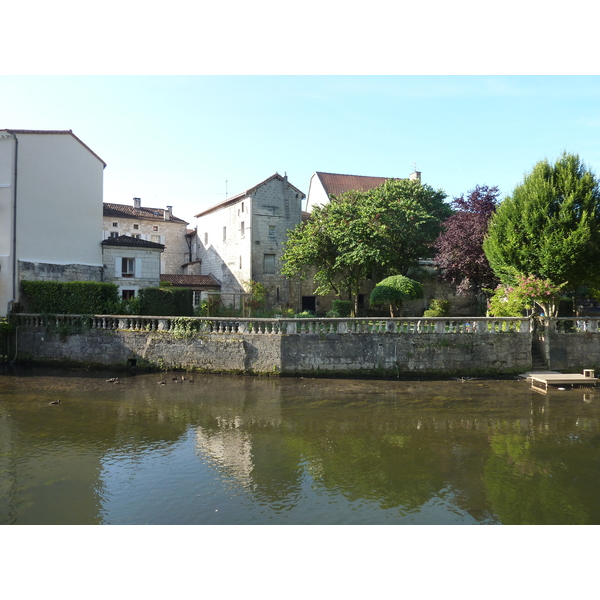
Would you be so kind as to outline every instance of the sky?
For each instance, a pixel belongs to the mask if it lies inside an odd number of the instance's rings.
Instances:
[[[540,159],[556,160],[563,151],[577,153],[595,172],[600,173],[600,76],[480,76],[240,75],[5,75],[0,77],[0,128],[71,130],[108,164],[104,172],[104,202],[131,204],[133,197],[141,197],[143,206],[158,207],[173,206],[174,214],[194,226],[197,213],[251,187],[276,173],[287,174],[290,182],[306,194],[314,171],[385,177],[408,177],[416,166],[424,183],[445,191],[450,199],[481,185],[499,186],[502,198],[507,196]]]

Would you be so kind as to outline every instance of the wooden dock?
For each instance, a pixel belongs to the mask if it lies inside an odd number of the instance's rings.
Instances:
[[[548,386],[571,386],[595,386],[600,379],[596,378],[593,370],[585,370],[580,374],[575,373],[569,374],[548,371],[540,372],[533,372],[527,373],[527,377],[531,382],[532,389],[546,393],[548,390]]]

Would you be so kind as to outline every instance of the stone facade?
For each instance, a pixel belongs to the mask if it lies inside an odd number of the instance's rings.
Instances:
[[[187,222],[173,215],[172,209],[169,205],[166,209],[143,207],[140,198],[133,198],[133,206],[117,204],[104,203],[103,226],[103,238],[117,237],[123,235],[161,244],[165,247],[160,260],[160,273],[167,274],[182,274],[186,272],[184,266],[192,261],[187,226]]]
[[[102,281],[103,269],[101,266],[97,266],[77,264],[71,264],[61,265],[50,263],[43,263],[23,261],[19,261],[19,271],[21,280],[38,281],[58,281],[62,282],[81,281]]]
[[[231,198],[197,215],[198,257],[202,262],[202,271],[213,276],[220,281],[225,302],[227,293],[238,294],[245,292],[244,283],[251,280],[263,284],[267,289],[267,306],[297,307],[297,293],[290,281],[280,276],[281,258],[288,231],[300,223],[302,218],[302,202],[305,196],[302,192],[288,182],[287,176],[276,174],[247,191]],[[232,302],[236,296],[231,295]]]

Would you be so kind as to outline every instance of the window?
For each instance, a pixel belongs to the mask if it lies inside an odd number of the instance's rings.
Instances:
[[[112,225],[112,227],[116,227],[114,228],[118,227],[118,222],[113,222]]]
[[[193,290],[193,306],[196,308],[200,305],[201,301],[201,291],[197,290]]]
[[[131,238],[132,236],[135,239],[139,239],[141,238],[141,234],[132,234]]]
[[[240,225],[241,238],[245,236],[245,223],[242,221]]]
[[[118,232],[110,232],[110,238],[116,238],[120,235],[119,234]]]
[[[130,300],[135,297],[135,290],[128,290],[124,289],[123,291],[122,289],[122,299],[125,300]]]
[[[135,264],[134,266],[135,258],[122,258],[122,263],[121,276],[130,278],[134,276],[135,270]]]
[[[157,226],[153,226],[152,230],[154,231],[158,231],[159,229],[159,227]]]
[[[139,230],[139,224],[133,224],[133,229],[135,230]]]
[[[270,238],[274,239],[276,236],[276,226],[274,225],[269,225],[269,238]]]
[[[264,257],[263,270],[265,274],[275,274],[275,254],[265,254]]]
[[[244,210],[244,202],[242,202],[241,205],[241,211],[243,214]]]
[[[223,227],[223,242],[227,241],[226,240],[226,227]]]
[[[156,243],[160,243],[160,235],[151,235],[151,241]]]

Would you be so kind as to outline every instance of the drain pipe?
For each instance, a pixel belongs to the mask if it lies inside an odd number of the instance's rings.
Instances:
[[[17,188],[18,166],[18,139],[16,135],[13,131],[8,131],[14,138],[15,142],[14,165],[13,200],[13,230],[12,251],[13,287],[12,298],[9,302],[8,311],[10,313],[16,301],[17,283],[17,261],[16,257],[17,241]]]

